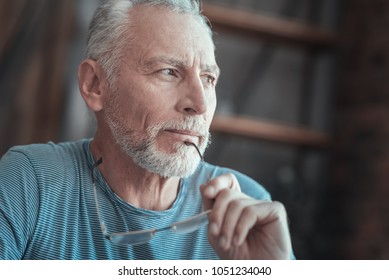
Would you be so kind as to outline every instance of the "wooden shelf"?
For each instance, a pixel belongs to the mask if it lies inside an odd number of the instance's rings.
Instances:
[[[296,44],[305,47],[325,49],[332,49],[337,47],[339,40],[337,34],[327,29],[283,18],[230,8],[224,6],[208,4],[203,4],[203,14],[208,17],[214,29],[219,32],[232,32],[252,38],[256,38],[275,41],[282,43]],[[327,134],[312,130],[307,127],[301,126],[295,126],[240,116],[226,116],[216,115],[212,123],[211,128],[213,132],[223,133],[231,135],[259,140],[263,140],[280,143],[321,149],[329,147],[331,140]]]
[[[335,33],[323,28],[310,25],[295,21],[279,18],[272,16],[224,7],[219,5],[203,4],[204,15],[208,17],[215,30],[225,31],[229,31],[252,37],[263,38],[287,42],[288,43],[298,44],[306,46],[324,48],[334,48],[338,43],[338,37]]]
[[[313,131],[304,127],[299,127],[265,121],[246,117],[226,116],[216,115],[211,126],[211,131],[260,140],[265,140],[279,143],[306,146],[316,148],[325,148],[329,146],[330,142],[330,137],[324,133]]]

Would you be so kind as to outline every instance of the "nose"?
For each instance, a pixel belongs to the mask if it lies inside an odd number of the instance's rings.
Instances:
[[[182,84],[181,92],[182,94],[180,97],[180,102],[178,103],[179,111],[186,114],[193,115],[200,115],[206,113],[208,108],[209,96],[207,96],[207,92],[199,76],[191,78],[188,78],[186,82]]]

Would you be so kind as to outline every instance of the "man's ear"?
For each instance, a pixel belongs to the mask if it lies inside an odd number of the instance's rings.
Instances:
[[[97,112],[103,109],[103,103],[104,95],[106,88],[104,85],[106,81],[105,78],[104,72],[99,64],[95,61],[90,59],[85,59],[79,66],[78,73],[78,77],[79,87],[81,95],[88,106],[92,111]]]

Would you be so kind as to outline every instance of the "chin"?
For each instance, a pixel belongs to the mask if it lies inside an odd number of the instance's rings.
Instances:
[[[162,177],[187,177],[193,174],[197,169],[200,162],[200,157],[198,156],[196,151],[192,151],[195,148],[186,146],[184,143],[179,143],[174,145],[169,152],[166,152],[156,148],[155,146],[142,153],[142,156],[136,160],[139,165],[153,173],[155,173]]]

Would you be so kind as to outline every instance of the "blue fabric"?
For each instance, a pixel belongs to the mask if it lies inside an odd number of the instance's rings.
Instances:
[[[194,233],[183,235],[178,235],[168,231],[157,233],[154,239],[146,244],[130,246],[116,245],[105,239],[101,231],[95,205],[91,174],[91,168],[94,162],[89,147],[91,139],[76,142],[39,144],[11,148],[0,160],[0,259],[217,259],[218,257],[208,242],[205,226]],[[254,181],[241,173],[228,169],[206,164],[206,171],[201,164],[195,174],[182,180],[178,196],[171,208],[165,211],[155,211],[140,209],[128,204],[113,193],[99,172],[96,172],[96,183],[102,216],[106,224],[108,232],[121,232],[130,230],[147,229],[165,226],[197,214],[202,210],[199,186],[205,182],[208,174],[214,177],[224,173],[231,172],[235,174],[239,181],[243,192],[258,199],[271,199],[264,188]]]

